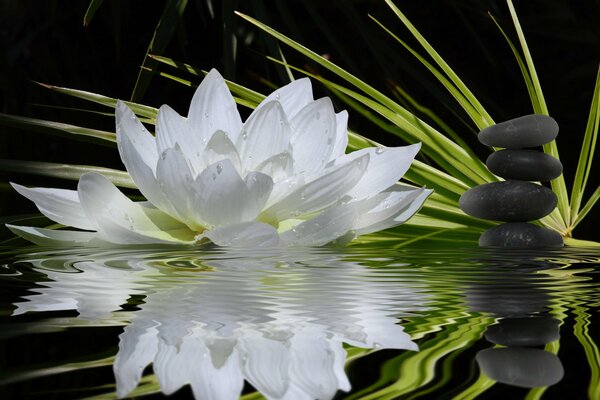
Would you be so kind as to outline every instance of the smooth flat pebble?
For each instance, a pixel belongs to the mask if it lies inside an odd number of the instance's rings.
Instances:
[[[540,181],[545,182],[556,178],[561,175],[563,168],[561,162],[557,159],[540,151],[519,149],[505,149],[493,153],[489,155],[486,161],[487,168],[493,173],[506,179],[512,179],[530,181]]]
[[[479,245],[483,247],[498,247],[521,248],[530,248],[559,247],[563,246],[563,240],[561,235],[556,231],[533,224],[522,222],[515,222],[513,223],[505,223],[489,229],[482,234],[479,239]]]
[[[504,318],[494,325],[488,326],[484,334],[486,339],[490,342],[501,345],[508,346],[519,346],[523,347],[544,345],[559,339],[560,335],[559,330],[559,321],[550,317],[520,317],[518,318]]]
[[[506,121],[489,127],[482,130],[478,136],[479,141],[485,145],[513,149],[536,147],[548,143],[555,139],[558,134],[559,126],[553,118],[545,115],[531,114]]]
[[[510,385],[528,388],[550,386],[560,381],[564,375],[564,369],[560,360],[556,355],[547,351],[534,348],[508,347],[506,348],[491,348],[479,351],[476,356],[476,360],[483,373],[493,380]]]
[[[525,222],[539,219],[549,214],[556,207],[557,197],[552,190],[540,185],[528,182],[515,180],[489,183],[471,188],[460,197],[459,204],[461,210],[467,214],[477,218],[508,222]]]

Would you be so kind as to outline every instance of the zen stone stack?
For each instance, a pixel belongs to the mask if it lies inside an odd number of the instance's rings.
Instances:
[[[556,138],[559,128],[555,120],[549,116],[533,114],[506,121],[487,128],[481,131],[477,139],[485,145],[505,148],[491,154],[486,161],[487,168],[493,173],[507,180],[506,181],[484,184],[472,188],[462,195],[459,202],[460,208],[469,215],[478,218],[506,222],[483,233],[479,240],[480,246],[508,247],[519,248],[550,247],[563,246],[563,240],[558,232],[535,225],[528,222],[541,218],[551,213],[557,205],[557,197],[550,189],[529,181],[544,182],[557,178],[562,172],[562,165],[559,160],[540,151],[527,149],[548,143]]]

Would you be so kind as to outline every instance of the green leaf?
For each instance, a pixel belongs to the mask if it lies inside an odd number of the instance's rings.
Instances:
[[[94,172],[102,174],[117,186],[128,188],[137,188],[127,172],[110,168],[95,166],[67,164],[62,164],[46,162],[16,160],[0,159],[0,170],[3,171],[30,174],[51,177],[69,180],[78,180],[84,174],[90,172]]]
[[[487,126],[494,124],[494,122],[485,109],[480,103],[469,89],[453,70],[412,24],[409,20],[391,0],[385,0],[387,4],[423,47],[431,57],[446,74],[456,87],[471,104],[480,115],[482,119],[482,125]]]
[[[188,2],[187,0],[167,0],[160,19],[155,29],[153,37],[146,52],[142,66],[138,75],[134,89],[130,100],[135,102],[140,101],[148,88],[158,62],[147,55],[152,54],[162,54],[166,48],[174,33]]]
[[[67,95],[103,105],[114,109],[117,103],[117,99],[90,92],[80,90],[61,87],[35,82],[48,89]],[[134,113],[140,116],[145,117],[151,120],[155,120],[158,110],[155,108],[134,102],[124,101],[124,103],[128,105]]]
[[[92,139],[96,142],[113,147],[117,141],[114,133],[62,123],[25,117],[4,114],[0,113],[0,124],[16,128],[30,130],[45,133],[64,135],[68,137],[86,140]]]
[[[570,227],[571,230],[575,228],[585,217],[591,210],[600,197],[600,186],[597,186],[595,190],[583,208],[579,211],[577,219]]]
[[[493,122],[490,116],[489,120],[479,112],[473,105],[454,84],[429,62],[411,47],[375,18],[370,16],[374,21],[394,39],[402,45],[430,71],[455,99],[480,130],[490,126]]]
[[[581,147],[579,159],[573,184],[571,194],[571,203],[570,201],[571,210],[570,219],[572,224],[576,223],[579,218],[579,210],[590,172],[598,135],[600,119],[600,67],[597,74],[593,98],[587,123],[583,142]]]
[[[105,0],[91,0],[87,10],[84,16],[83,23],[84,26],[88,26],[97,10],[103,2]]]
[[[532,58],[522,29],[514,7],[511,0],[507,0],[508,7],[525,57],[527,68],[529,72],[538,103],[533,103],[536,113],[549,115],[548,110]],[[564,178],[562,175],[551,181],[552,190],[557,194],[558,200],[558,207],[562,221],[561,222],[565,231],[569,225],[570,213],[568,195]],[[558,159],[559,157],[557,146],[555,141],[553,141],[543,146],[544,152]]]
[[[247,88],[234,82],[227,80],[225,80],[231,92],[241,98],[258,105],[266,96],[260,93]],[[154,55],[150,55],[148,56],[160,62],[196,76],[205,76],[208,72],[192,66],[188,64],[176,61],[170,58]]]

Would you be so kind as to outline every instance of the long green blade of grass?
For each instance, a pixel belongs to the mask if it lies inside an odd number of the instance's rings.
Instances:
[[[96,12],[104,0],[91,0],[84,16],[83,23],[84,26],[88,26]]]
[[[409,20],[391,0],[385,0],[387,4],[401,21],[419,42],[431,57],[446,74],[448,77],[477,111],[481,115],[483,125],[488,126],[494,124],[493,120],[482,105],[459,77],[420,33]]]
[[[526,63],[536,95],[537,103],[534,103],[534,109],[539,113],[549,115],[548,109],[545,101],[537,73],[521,26],[513,4],[511,0],[507,0],[508,7],[519,39]],[[551,181],[551,185],[558,198],[558,207],[565,231],[570,223],[570,212],[568,194],[564,178],[562,175]],[[556,141],[543,145],[544,152],[558,159],[559,157]]]
[[[600,67],[597,74],[593,98],[583,141],[571,193],[571,208],[570,219],[572,224],[578,223],[579,211],[583,196],[591,170],[591,167],[597,140],[600,120]]]
[[[58,134],[69,137],[81,139],[92,139],[96,142],[113,147],[116,143],[116,138],[114,133],[57,122],[49,121],[26,117],[4,114],[0,113],[0,124],[3,125],[20,129],[25,129],[43,133]]]
[[[521,55],[507,34],[491,13],[488,14],[502,34],[512,51],[516,61],[517,61],[519,68],[524,79],[529,96],[535,112],[542,113],[542,111],[539,106],[540,102],[530,74],[526,64]]]
[[[116,107],[117,99],[90,92],[80,90],[60,87],[41,83],[37,83],[48,89],[67,95],[106,106],[114,109]],[[130,107],[132,111],[138,115],[154,120],[158,111],[156,108],[133,102],[124,101]]]
[[[0,159],[0,170],[4,171],[44,176],[70,180],[78,180],[84,174],[90,172],[100,173],[110,180],[117,186],[128,188],[136,188],[128,173],[124,171],[104,167],[83,165],[63,164],[44,162],[17,160]]]
[[[489,121],[484,117],[480,113],[455,85],[428,61],[423,57],[404,41],[397,36],[389,29],[375,18],[370,16],[383,30],[404,47],[427,68],[446,89],[450,93],[480,130],[485,128],[493,124],[493,121]]]
[[[187,6],[189,0],[168,0],[165,5],[159,21],[155,29],[153,37],[148,48],[138,75],[134,89],[130,100],[136,102],[140,101],[148,88],[158,62],[147,55],[152,54],[159,54],[163,53],[172,37],[181,17]]]

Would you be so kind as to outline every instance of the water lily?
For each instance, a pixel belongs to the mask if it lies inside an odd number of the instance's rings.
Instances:
[[[314,100],[309,78],[299,79],[269,95],[243,123],[233,98],[220,74],[212,69],[194,94],[187,119],[165,104],[157,114],[156,134],[152,135],[123,102],[118,102],[116,109],[116,131],[119,153],[128,173],[147,201],[133,202],[102,175],[90,172],[81,176],[76,190],[48,188],[27,188],[13,183],[18,192],[34,202],[40,211],[55,222],[80,230],[55,230],[9,225],[13,232],[33,242],[41,244],[96,244],[106,242],[118,244],[176,243],[189,244],[209,242],[225,246],[323,245],[337,240],[345,241],[360,235],[392,227],[405,221],[418,211],[432,190],[402,186],[396,184],[409,167],[420,147],[420,143],[403,147],[385,148],[369,148],[346,154],[348,113],[336,113],[329,97]]]
[[[400,275],[390,280],[381,280],[385,270],[371,267],[371,262],[349,260],[347,255],[329,250],[288,248],[262,249],[256,252],[246,249],[228,249],[210,253],[165,250],[162,255],[128,248],[107,251],[90,248],[36,253],[33,257],[26,255],[19,262],[31,265],[40,282],[15,305],[13,315],[34,312],[77,310],[77,316],[62,319],[38,317],[38,329],[85,326],[124,326],[113,366],[118,397],[127,397],[140,384],[150,365],[162,392],[168,396],[189,384],[196,399],[239,399],[246,381],[268,399],[331,399],[340,391],[349,391],[352,387],[344,369],[347,356],[345,345],[366,349],[419,350],[417,345],[399,322],[400,315],[426,311],[430,300],[427,287],[416,287]],[[132,309],[131,295],[143,300]]]

